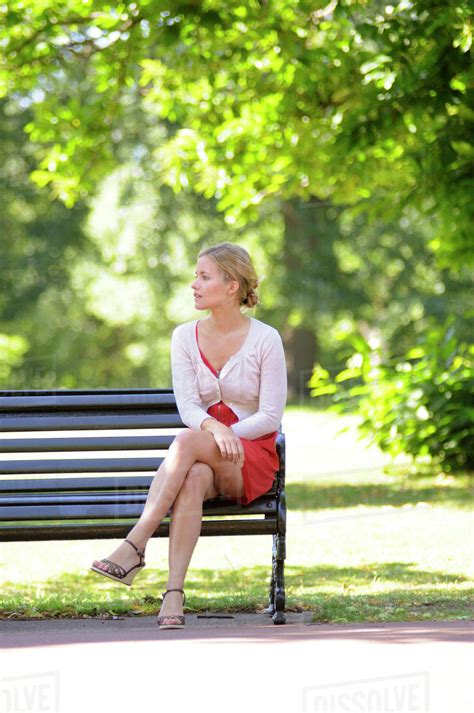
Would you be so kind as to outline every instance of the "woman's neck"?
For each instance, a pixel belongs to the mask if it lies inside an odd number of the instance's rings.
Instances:
[[[249,318],[241,314],[239,307],[235,310],[223,309],[212,310],[206,320],[213,331],[224,333],[229,333],[235,331],[245,323],[249,322]]]

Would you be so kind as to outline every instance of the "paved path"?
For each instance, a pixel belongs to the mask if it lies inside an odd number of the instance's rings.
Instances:
[[[395,623],[363,625],[311,625],[309,614],[288,613],[288,624],[276,627],[264,614],[236,614],[233,619],[204,619],[188,613],[186,630],[158,631],[153,616],[111,620],[87,619],[16,621],[0,621],[0,713],[50,711],[65,713],[88,710],[140,710],[221,711],[288,713],[303,711],[389,713],[422,711],[468,713],[474,710],[471,683],[473,626],[466,622]]]

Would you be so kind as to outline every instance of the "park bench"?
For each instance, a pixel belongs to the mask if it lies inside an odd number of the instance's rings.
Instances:
[[[141,514],[152,479],[176,433],[185,427],[179,415],[172,389],[109,390],[0,391],[0,541],[34,541],[117,538],[124,538]],[[277,444],[280,465],[273,488],[267,493],[245,507],[221,496],[204,503],[201,536],[234,535],[273,535],[271,580],[268,612],[276,625],[285,623],[284,567],[286,522],[285,491],[285,437],[280,428]],[[156,530],[154,537],[169,537],[169,517]]]

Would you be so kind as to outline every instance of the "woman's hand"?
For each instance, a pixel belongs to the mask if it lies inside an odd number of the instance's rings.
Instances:
[[[244,460],[244,452],[241,440],[234,433],[231,428],[226,426],[215,419],[211,417],[201,422],[201,429],[208,431],[212,434],[221,453],[222,457],[242,467]]]

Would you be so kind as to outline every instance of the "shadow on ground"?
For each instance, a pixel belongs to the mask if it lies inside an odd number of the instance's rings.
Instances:
[[[359,505],[378,507],[386,505],[399,506],[421,502],[426,502],[436,505],[446,505],[472,507],[473,487],[464,477],[462,481],[450,483],[449,486],[432,484],[424,486],[412,481],[402,481],[397,479],[394,483],[324,484],[319,484],[315,482],[301,483],[290,483],[286,484],[287,505],[290,510],[303,511],[353,507]]]
[[[414,618],[468,618],[472,612],[472,591],[465,586],[469,580],[465,575],[419,569],[411,562],[375,562],[358,566],[339,567],[330,565],[304,566],[287,566],[285,575],[287,607],[295,611],[312,610],[316,621],[340,623],[362,621],[407,620]],[[0,616],[4,618],[133,615],[149,615],[158,611],[167,572],[149,568],[138,577],[130,589],[90,573],[86,576],[77,573],[65,574],[51,580],[25,584],[3,583],[0,599]],[[187,611],[230,611],[253,612],[267,606],[270,568],[262,566],[232,570],[192,569],[189,573],[186,583]]]

